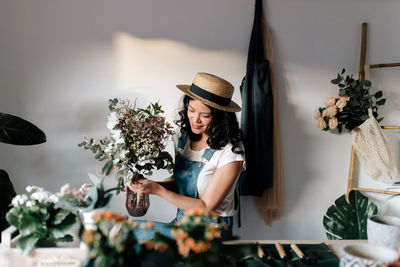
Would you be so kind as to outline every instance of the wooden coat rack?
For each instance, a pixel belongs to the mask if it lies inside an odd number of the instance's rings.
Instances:
[[[351,149],[350,166],[349,170],[348,183],[346,196],[346,200],[350,205],[349,194],[352,190],[377,193],[394,195],[399,194],[399,192],[384,190],[368,188],[364,188],[354,187],[354,169],[356,161],[356,153],[353,145]],[[365,70],[364,70],[366,55],[367,26],[367,23],[363,23],[362,26],[361,52],[360,57],[359,76],[359,80],[362,81],[365,79]],[[370,69],[377,68],[400,67],[400,63],[382,63],[380,64],[373,64],[369,66]],[[382,129],[395,130],[400,130],[400,126],[382,126],[381,125]]]

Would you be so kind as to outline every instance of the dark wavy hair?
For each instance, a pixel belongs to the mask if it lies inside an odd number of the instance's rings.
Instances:
[[[208,138],[207,143],[211,148],[216,149],[220,149],[229,143],[233,144],[232,145],[232,152],[239,154],[243,154],[244,152],[240,144],[243,138],[242,132],[239,127],[238,121],[234,112],[229,112],[223,111],[206,105],[210,108],[212,117],[212,123],[209,132],[210,137]],[[183,98],[183,106],[179,113],[179,119],[174,122],[180,127],[181,133],[186,132],[191,141],[195,141],[200,140],[202,134],[194,134],[191,129],[189,120],[187,114],[189,104],[189,100],[194,100],[186,94]]]

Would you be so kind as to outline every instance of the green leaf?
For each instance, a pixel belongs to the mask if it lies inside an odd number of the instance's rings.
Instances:
[[[19,215],[22,211],[22,209],[14,207],[8,211],[6,215],[6,219],[10,225],[11,225],[17,228],[19,227],[19,218],[18,213]]]
[[[369,115],[363,115],[359,118],[362,118],[360,119],[364,121],[367,120],[369,117]]]
[[[346,94],[346,90],[344,89],[339,89],[339,96],[345,96]]]
[[[327,237],[331,239],[367,239],[367,234],[366,229],[368,217],[377,213],[378,211],[376,205],[358,191],[351,191],[349,197],[350,205],[346,202],[345,195],[343,195],[335,201],[335,204],[329,207],[323,219],[323,225],[327,233]]]
[[[363,83],[364,86],[369,87],[371,86],[371,82],[368,80],[364,80]]]
[[[21,249],[22,251],[22,256],[24,256],[25,257],[34,247],[40,238],[32,235],[28,236],[22,236],[18,239],[17,244],[17,248]]]
[[[345,68],[343,68],[341,72],[341,74],[342,76],[345,72]]]
[[[53,228],[64,232],[68,232],[73,226],[76,222],[76,215],[72,213],[71,213],[59,224],[54,226]]]
[[[56,213],[57,212],[53,219],[53,220],[49,223],[53,225],[57,225],[60,224],[71,212],[71,211],[66,209],[62,209],[58,208],[60,209],[56,209]]]
[[[383,95],[382,91],[379,91],[375,93],[374,96],[375,98],[379,98],[383,96]]]
[[[376,122],[380,123],[384,118],[385,117],[382,117],[376,120],[378,121]]]
[[[22,212],[19,216],[19,223],[17,228],[19,229],[22,236],[27,236],[34,233],[38,232],[42,233],[44,229],[42,228],[45,227],[42,223],[36,218],[25,212]]]
[[[56,239],[56,240],[53,241],[57,242],[71,242],[73,241],[73,237],[72,236],[68,234],[69,235],[65,235],[64,237]]]
[[[107,176],[111,173],[113,166],[113,160],[108,161],[105,165],[104,165],[102,169],[102,173]]]
[[[98,187],[102,184],[102,180],[95,175],[96,174],[88,173],[88,175],[93,184],[97,187]]]
[[[42,143],[46,142],[46,137],[45,133],[33,124],[19,117],[12,115],[4,113],[0,113],[0,142],[12,144],[17,145],[33,145]]]
[[[386,101],[386,99],[382,99],[378,101],[375,103],[378,105],[384,105]]]

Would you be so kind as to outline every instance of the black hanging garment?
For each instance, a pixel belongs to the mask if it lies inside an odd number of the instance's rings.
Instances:
[[[270,76],[269,62],[264,55],[264,49],[261,20],[262,12],[262,0],[256,0],[254,21],[249,48],[246,75],[243,79],[240,89],[242,100],[241,127],[244,134],[244,139],[246,162],[246,171],[242,172],[240,179],[240,195],[262,196],[264,190],[273,186],[273,100]]]

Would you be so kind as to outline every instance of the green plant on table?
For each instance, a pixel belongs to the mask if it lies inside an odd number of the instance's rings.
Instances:
[[[28,186],[26,189],[28,195],[23,194],[15,196],[12,201],[12,207],[5,216],[9,224],[17,228],[20,233],[20,237],[17,242],[17,247],[21,249],[24,256],[30,252],[38,242],[44,240],[52,242],[68,242],[72,241],[72,236],[68,234],[72,227],[76,222],[76,217],[70,210],[55,206],[57,205],[58,199],[57,195],[51,193],[40,187],[34,186]]]
[[[142,249],[142,245],[138,244],[134,231],[138,226],[131,221],[121,216],[110,211],[103,213],[96,213],[93,217],[95,226],[95,229],[85,229],[82,234],[82,241],[88,246],[88,256],[81,266],[87,267],[98,267],[100,266],[109,267],[141,266],[140,265],[146,252],[146,250]]]
[[[199,267],[204,266],[221,266],[222,263],[228,266],[234,265],[236,261],[239,261],[246,257],[257,256],[257,248],[255,244],[239,245],[224,245],[220,232],[226,229],[225,223],[216,223],[218,216],[215,212],[200,208],[187,211],[182,219],[171,226],[172,234],[172,239],[159,233],[155,233],[154,238],[146,243],[146,248],[168,253],[172,262],[177,262],[175,266]]]
[[[71,188],[70,184],[66,184],[62,186],[58,194],[60,203],[66,204],[67,206],[77,208],[83,212],[87,212],[96,209],[106,207],[110,201],[113,195],[111,192],[119,188],[104,189],[103,179],[100,178],[93,174],[89,173],[89,176],[93,184],[89,184],[85,183],[79,189],[75,188]]]

